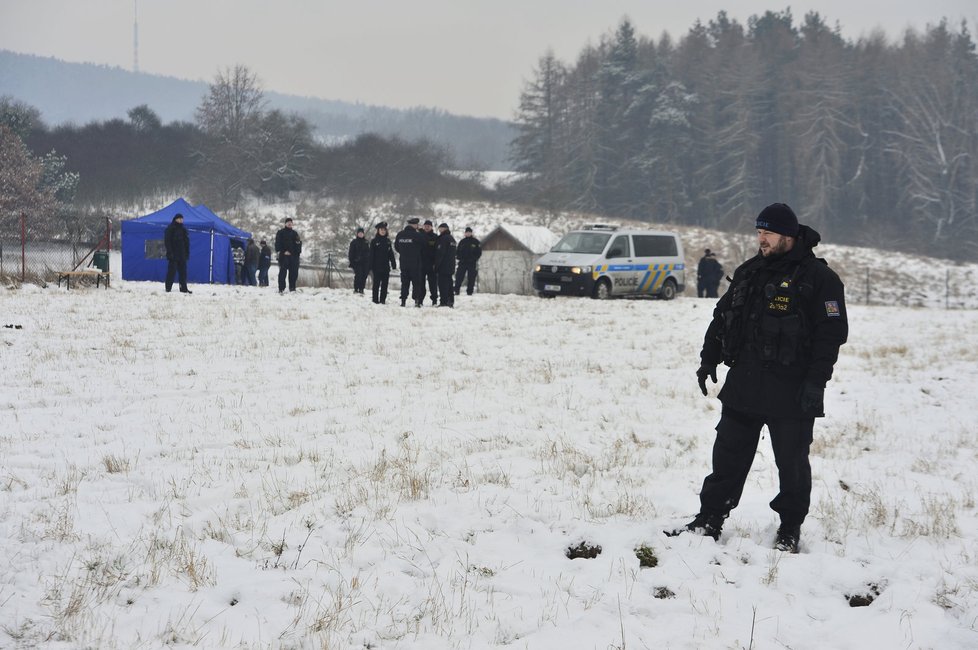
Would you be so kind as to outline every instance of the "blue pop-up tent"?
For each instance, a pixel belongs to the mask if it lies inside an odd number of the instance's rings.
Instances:
[[[192,283],[212,283],[235,284],[235,273],[231,249],[233,244],[244,246],[251,234],[235,227],[220,218],[204,205],[192,206],[182,198],[153,213],[134,219],[121,221],[122,275],[124,280],[164,281],[166,275],[167,263],[163,241],[165,230],[177,213],[182,213],[190,241],[190,256],[188,262],[188,281]]]

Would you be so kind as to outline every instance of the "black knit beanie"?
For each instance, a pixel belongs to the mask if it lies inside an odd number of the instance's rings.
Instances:
[[[786,236],[795,237],[798,235],[799,225],[796,215],[788,205],[783,203],[774,203],[764,208],[756,218],[755,228],[759,230],[765,230]]]

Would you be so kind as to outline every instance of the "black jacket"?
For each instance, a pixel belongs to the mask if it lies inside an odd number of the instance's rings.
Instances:
[[[456,255],[460,264],[475,264],[480,258],[482,253],[481,244],[479,240],[473,236],[471,237],[464,237],[458,242]]]
[[[272,253],[270,248],[266,245],[261,245],[258,267],[263,270],[270,268],[271,264],[271,259]]]
[[[390,239],[385,235],[378,235],[373,236],[370,242],[369,264],[372,271],[379,274],[389,274],[390,270],[398,268]]]
[[[439,233],[434,231],[428,232],[422,230],[418,232],[420,233],[422,242],[422,263],[425,271],[434,270],[437,244],[439,237]]]
[[[302,248],[300,236],[295,230],[283,227],[277,232],[275,242],[275,252],[281,257],[286,251],[290,252],[292,257],[298,257],[301,253]]]
[[[355,237],[350,243],[348,256],[349,258],[349,267],[356,269],[364,269],[369,268],[370,262],[370,242],[364,237]]]
[[[176,221],[176,216],[167,227],[164,234],[164,242],[167,260],[176,261],[184,261],[189,259],[190,246],[189,245],[189,234],[184,225]]]
[[[807,382],[821,388],[830,380],[840,347],[847,340],[848,330],[843,282],[823,259],[816,258],[812,250],[820,240],[820,234],[806,226],[801,226],[798,239],[790,252],[773,258],[766,258],[759,254],[736,269],[730,287],[718,302],[704,340],[701,358],[703,365],[714,366],[722,362],[731,367],[718,397],[724,405],[749,413],[773,417],[807,417],[800,412],[799,397],[802,385]]]
[[[719,283],[723,276],[723,267],[716,258],[711,255],[702,257],[698,264],[697,279],[705,283]]]
[[[437,273],[453,273],[455,269],[456,241],[449,232],[445,232],[438,235],[436,242],[434,269]]]
[[[403,230],[396,235],[394,247],[400,257],[402,272],[408,269],[415,267],[420,268],[422,261],[422,252],[425,240],[425,235],[410,226],[406,226]]]
[[[254,242],[250,242],[245,249],[245,257],[244,262],[246,266],[258,266],[260,255],[260,249]]]

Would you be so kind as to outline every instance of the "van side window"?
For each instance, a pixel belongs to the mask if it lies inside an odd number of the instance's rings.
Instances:
[[[636,257],[660,257],[675,256],[678,254],[678,250],[675,238],[664,235],[633,235],[635,243],[635,253]]]
[[[608,251],[607,258],[631,257],[631,253],[629,241],[627,235],[618,235],[613,241]]]

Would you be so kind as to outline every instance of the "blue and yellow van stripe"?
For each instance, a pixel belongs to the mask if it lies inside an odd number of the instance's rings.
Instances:
[[[594,280],[613,272],[646,271],[638,287],[638,292],[655,293],[660,289],[663,282],[676,271],[684,270],[685,265],[681,263],[673,264],[610,264],[595,266],[592,276]]]

